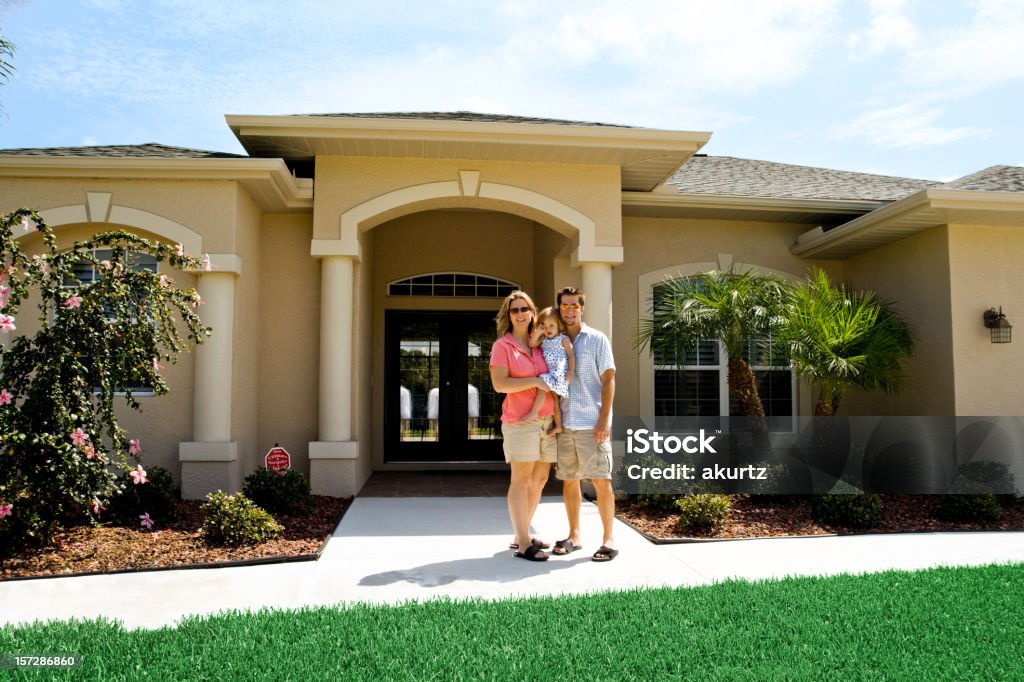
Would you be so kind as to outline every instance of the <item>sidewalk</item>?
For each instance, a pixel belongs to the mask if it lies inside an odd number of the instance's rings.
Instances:
[[[589,560],[600,541],[600,523],[594,505],[583,505],[584,550],[540,563],[513,559],[507,545],[512,536],[503,497],[420,498],[357,498],[334,533],[319,561],[214,569],[185,570],[0,582],[0,625],[56,619],[105,617],[121,621],[130,628],[169,626],[185,616],[270,607],[284,609],[343,603],[400,603],[407,600],[483,598],[494,599],[534,595],[555,595],[656,586],[694,586],[734,578],[754,580],[791,576],[921,569],[941,565],[977,565],[1000,562],[1024,562],[1024,532],[975,532],[753,540],[656,546],[616,520],[615,542],[622,553],[612,562],[600,564]],[[545,497],[535,518],[536,535],[550,542],[564,537],[566,525],[561,498]]]

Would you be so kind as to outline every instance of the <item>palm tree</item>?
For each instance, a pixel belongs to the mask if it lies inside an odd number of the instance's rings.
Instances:
[[[791,290],[786,316],[787,322],[780,335],[789,345],[793,370],[806,379],[820,392],[814,411],[814,416],[830,416],[835,414],[844,393],[853,388],[895,393],[906,380],[900,362],[913,354],[914,338],[908,325],[893,308],[891,303],[880,298],[874,292],[849,290],[845,285],[835,286],[824,271],[814,269],[803,284]]]
[[[757,379],[743,353],[749,344],[765,344],[781,323],[787,285],[779,276],[712,271],[685,278],[672,279],[659,286],[648,315],[639,322],[633,344],[642,351],[649,343],[656,357],[663,354],[682,356],[687,348],[694,348],[701,340],[716,339],[721,341],[728,356],[728,383],[731,391],[739,400],[747,417],[764,417],[765,411],[758,392]]]

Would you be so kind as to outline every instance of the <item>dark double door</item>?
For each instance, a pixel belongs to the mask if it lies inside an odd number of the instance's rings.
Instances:
[[[385,311],[385,462],[485,462],[502,461],[500,418],[501,395],[494,393],[490,382],[489,365],[490,348],[495,338],[494,313],[484,312]]]

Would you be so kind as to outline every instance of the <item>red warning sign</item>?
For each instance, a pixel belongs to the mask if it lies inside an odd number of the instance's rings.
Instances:
[[[277,471],[282,471],[290,469],[290,454],[283,448],[276,445],[265,455],[265,465],[267,469]]]

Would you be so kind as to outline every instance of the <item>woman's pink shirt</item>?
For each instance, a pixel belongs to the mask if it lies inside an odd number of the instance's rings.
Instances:
[[[523,351],[510,332],[493,343],[489,366],[506,367],[510,378],[524,378],[540,376],[549,370],[539,347],[531,349],[533,354],[528,354]],[[532,409],[537,389],[531,389],[507,394],[502,404],[501,422],[514,423],[521,421]],[[539,412],[539,417],[553,416],[554,406],[552,394],[548,391]]]

